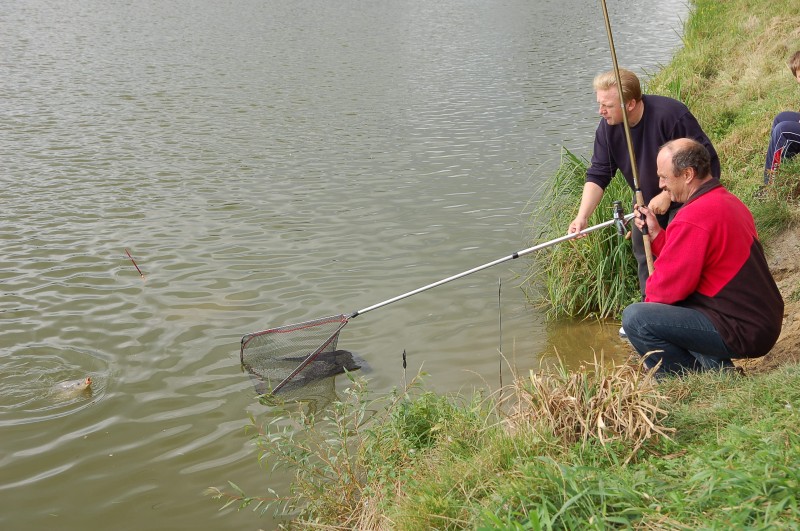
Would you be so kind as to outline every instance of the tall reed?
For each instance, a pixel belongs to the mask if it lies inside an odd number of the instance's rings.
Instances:
[[[530,302],[544,307],[549,318],[570,318],[590,316],[605,318],[618,316],[625,306],[640,299],[636,263],[631,251],[631,241],[620,237],[613,228],[608,228],[542,251],[534,256],[524,284]],[[548,181],[531,219],[536,241],[547,241],[563,235],[577,212],[585,180],[587,161],[563,148],[560,167],[552,179]],[[590,226],[613,218],[613,201],[620,200],[626,212],[630,212],[633,200],[632,192],[621,176],[616,176],[606,190],[602,200],[589,221]]]
[[[536,372],[531,371],[528,379],[517,378],[514,387],[515,391],[510,398],[511,407],[507,423],[517,429],[543,430],[545,435],[556,437],[565,447],[595,439],[604,445],[613,442],[620,442],[631,447],[630,459],[652,436],[666,436],[671,430],[661,424],[667,412],[662,408],[666,398],[657,388],[653,370],[645,370],[640,364],[624,363],[620,365],[604,359],[602,355],[591,362],[584,362],[579,370],[570,371],[561,360],[555,368],[547,367]]]

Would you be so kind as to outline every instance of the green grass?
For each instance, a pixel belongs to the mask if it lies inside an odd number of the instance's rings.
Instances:
[[[271,508],[281,515],[294,516],[283,525],[303,529],[514,529],[525,530],[634,528],[645,529],[785,529],[800,527],[800,439],[796,427],[800,421],[800,366],[794,365],[753,378],[711,372],[664,380],[654,389],[643,382],[634,392],[616,390],[611,395],[635,398],[618,402],[637,405],[657,399],[669,414],[648,417],[669,436],[651,435],[637,443],[625,437],[603,439],[597,436],[563,439],[550,431],[536,408],[511,414],[504,400],[436,396],[416,386],[411,393],[373,400],[362,386],[324,418],[310,419],[294,411],[257,435],[262,462],[289,466],[298,476],[289,496],[247,497],[244,493],[215,491],[216,495],[242,507]],[[597,366],[587,371],[582,394],[597,396],[622,374],[613,367]],[[291,436],[278,427],[292,419],[297,424]],[[554,387],[553,398],[563,398],[566,384]],[[526,393],[525,386],[517,386],[515,393]],[[626,412],[624,404],[614,411]]]
[[[601,318],[614,317],[626,306],[639,298],[638,289],[637,265],[631,250],[631,242],[621,237],[611,227],[594,232],[579,240],[572,240],[540,251],[536,256],[524,282],[528,299],[540,305],[550,319],[593,316]],[[584,183],[587,161],[564,149],[560,166],[540,200],[532,218],[531,225],[539,231],[534,240],[538,242],[548,241],[563,235],[567,227],[574,217]],[[629,213],[633,200],[632,192],[623,179],[614,178],[589,221],[590,227],[613,218],[613,201],[620,200],[625,211]]]

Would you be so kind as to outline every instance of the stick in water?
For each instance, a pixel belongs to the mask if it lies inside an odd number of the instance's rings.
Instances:
[[[126,247],[125,251],[127,255],[140,275],[142,279],[146,279],[144,275],[129,252],[127,248]]]
[[[502,401],[503,385],[502,367],[503,365],[502,336],[502,310],[501,299],[502,281],[502,277],[498,277],[498,307],[499,329],[499,346],[498,350],[500,355],[499,364],[500,395],[501,402]]]
[[[407,392],[408,388],[407,386],[406,373],[407,364],[406,359],[406,350],[404,349],[402,356],[403,373],[404,379],[404,391]]]

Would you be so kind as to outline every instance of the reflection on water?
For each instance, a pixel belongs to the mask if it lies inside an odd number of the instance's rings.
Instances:
[[[542,355],[543,359],[554,360],[561,360],[566,366],[574,369],[580,366],[581,362],[602,357],[606,359],[620,363],[628,359],[631,354],[635,352],[630,343],[619,336],[619,324],[588,320],[579,322],[565,321],[548,324],[548,344]]]
[[[237,529],[271,526],[250,512],[220,511],[201,491],[231,479],[250,493],[284,485],[289,478],[258,469],[246,426],[248,416],[269,416],[239,363],[239,341],[246,332],[357,310],[527,247],[526,210],[536,188],[558,162],[560,146],[588,155],[597,118],[590,79],[610,64],[599,5],[581,0],[301,1],[245,0],[108,1],[7,0],[0,11],[0,73],[5,91],[0,99],[0,149],[4,153],[0,267],[0,425],[3,429],[0,488],[7,511],[0,512],[0,529],[85,529],[100,522],[121,530]],[[538,367],[541,352],[588,353],[576,330],[548,330],[541,315],[528,308],[514,283],[525,262],[482,272],[358,317],[342,331],[338,348],[357,352],[370,364],[369,388],[384,394],[424,369],[436,391],[465,391],[499,382],[500,350],[521,369]],[[609,6],[621,63],[639,72],[656,68],[680,42],[676,31],[687,6],[681,1],[622,1]],[[87,376],[93,378],[92,395],[51,402],[52,384]],[[320,403],[348,383],[341,375],[320,380]],[[587,325],[584,340],[597,348],[604,340]],[[499,305],[498,278],[504,281]]]

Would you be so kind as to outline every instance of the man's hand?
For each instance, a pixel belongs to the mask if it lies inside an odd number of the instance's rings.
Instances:
[[[584,229],[588,226],[588,219],[578,216],[569,225],[567,233],[572,234],[579,232]],[[579,235],[577,239],[585,237],[585,235]]]
[[[635,225],[641,230],[642,230],[646,222],[648,233],[651,239],[655,239],[662,229],[657,219],[652,211],[648,208],[635,205],[634,209],[638,215],[634,217]]]
[[[652,198],[648,205],[648,209],[654,213],[660,215],[667,213],[671,204],[670,194],[666,191],[662,191],[660,194]]]
[[[576,218],[570,224],[568,228],[568,234],[574,234],[588,227],[588,220],[602,199],[603,193],[603,189],[597,184],[587,181],[584,185],[581,201]],[[585,235],[581,235],[576,238],[581,238]]]

